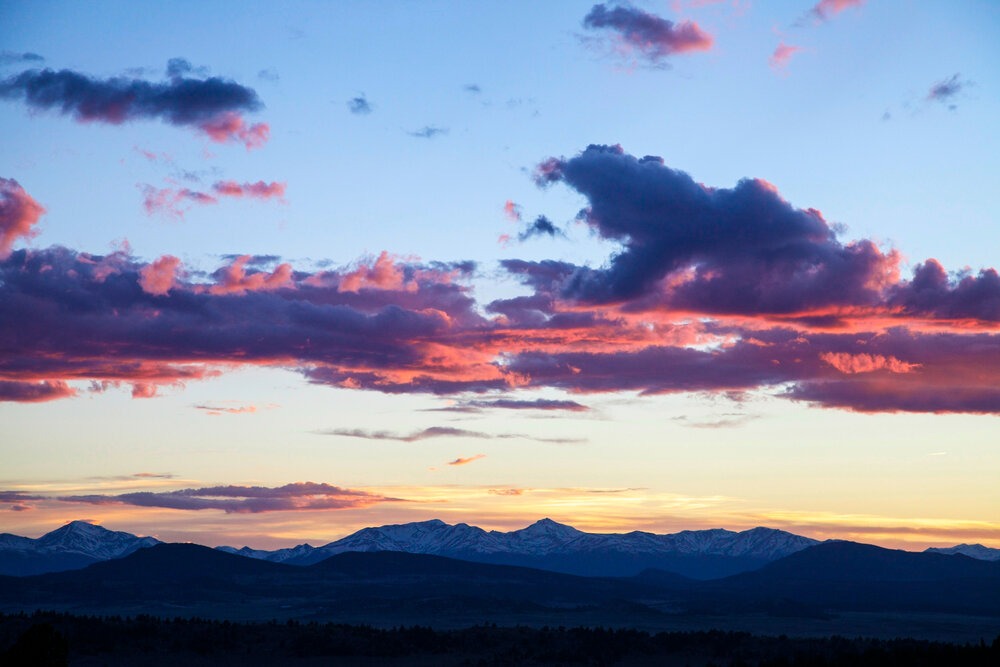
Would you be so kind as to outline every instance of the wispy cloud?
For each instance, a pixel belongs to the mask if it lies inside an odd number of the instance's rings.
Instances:
[[[943,104],[954,110],[957,108],[956,99],[960,97],[964,90],[974,84],[970,81],[961,79],[960,74],[956,73],[950,77],[937,82],[931,86],[926,96],[926,101]]]
[[[826,20],[836,15],[849,8],[858,7],[864,4],[865,0],[821,0],[811,8],[810,14],[818,20]]]
[[[482,399],[462,401],[450,406],[429,409],[429,411],[466,413],[471,412],[480,412],[487,409],[557,411],[582,412],[590,411],[589,407],[575,401],[551,399],[534,399],[530,400],[501,398],[503,399]]]
[[[37,53],[31,52],[17,52],[6,50],[0,51],[0,66],[15,64],[27,64],[25,63],[38,64],[44,62],[45,58]]]
[[[424,126],[423,128],[408,132],[409,135],[413,137],[427,139],[431,139],[448,134],[449,129],[436,126]]]
[[[206,405],[195,405],[194,408],[202,411],[206,414],[212,416],[216,416],[228,414],[232,415],[247,414],[253,414],[258,411],[258,407],[254,405],[230,405],[208,404]]]
[[[477,454],[470,457],[460,457],[451,461],[446,465],[453,466],[459,466],[466,465],[475,461],[485,458],[487,454]]]
[[[143,207],[148,215],[162,214],[181,219],[192,205],[213,205],[218,203],[221,198],[244,198],[264,201],[273,200],[283,203],[287,184],[281,182],[267,182],[261,181],[240,183],[233,181],[216,181],[211,187],[210,193],[185,187],[157,188],[147,184],[139,185],[143,196]]]
[[[584,442],[583,440],[568,438],[543,438],[531,436],[526,434],[508,433],[502,433],[496,434],[459,428],[440,426],[435,426],[405,434],[386,431],[373,431],[361,429],[331,429],[317,432],[320,434],[374,440],[386,440],[404,442],[415,442],[438,438],[462,438],[491,440],[496,439],[521,439],[558,444],[570,444]]]

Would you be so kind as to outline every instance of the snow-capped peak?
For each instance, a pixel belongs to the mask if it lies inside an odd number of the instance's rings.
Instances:
[[[151,537],[139,537],[123,531],[111,531],[101,526],[83,521],[73,521],[42,536],[35,541],[34,548],[45,552],[76,553],[102,560],[121,557],[141,548],[159,543],[159,541]]]

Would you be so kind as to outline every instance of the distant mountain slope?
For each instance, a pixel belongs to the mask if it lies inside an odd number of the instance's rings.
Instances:
[[[766,601],[798,603],[824,609],[867,611],[882,611],[886,610],[1000,614],[1000,563],[977,560],[965,556],[906,552],[850,542],[837,541],[816,545],[769,564],[757,570],[706,583],[698,590],[704,599],[726,599],[736,603],[759,605]]]
[[[977,561],[964,556],[899,552],[866,545],[840,542],[819,544],[781,559],[756,571],[714,581],[694,581],[652,570],[629,578],[582,577],[520,567],[462,561],[434,555],[397,552],[344,552],[312,566],[298,567],[247,558],[191,544],[162,544],[79,570],[26,577],[0,577],[0,609],[54,608],[83,613],[158,613],[164,615],[211,615],[218,618],[273,618],[278,614],[291,618],[390,624],[403,621],[464,626],[487,622],[564,623],[591,613],[618,623],[639,624],[672,615],[764,614],[785,617],[824,618],[843,611],[987,615],[1000,618],[1000,563]]]
[[[123,558],[93,564],[85,569],[26,577],[0,577],[0,607],[13,608],[55,607],[89,613],[111,613],[122,608],[149,610],[160,609],[169,614],[197,608],[222,609],[225,615],[272,617],[277,609],[296,609],[301,616],[313,616],[329,609],[336,614],[368,613],[381,614],[407,609],[414,613],[439,609],[474,623],[481,614],[502,611],[523,611],[587,609],[655,596],[655,589],[636,581],[588,578],[517,567],[482,564],[429,555],[397,552],[346,552],[312,566],[298,567],[246,558],[191,544],[160,544]],[[639,602],[630,603],[634,608],[654,613]]]
[[[522,529],[508,532],[488,531],[462,523],[453,526],[439,520],[365,528],[351,535],[320,547],[305,545],[269,552],[245,548],[219,547],[228,552],[271,561],[307,566],[339,553],[385,551],[438,555],[485,563],[517,565],[586,576],[631,576],[650,568],[672,571],[692,578],[715,578],[753,569],[818,542],[812,539],[777,530],[760,527],[740,532],[716,529],[661,535],[638,531],[621,534],[591,534],[546,518]]]
[[[7,534],[0,535],[0,574],[21,576],[83,568],[95,562],[124,557],[140,549],[158,544],[158,540],[151,537],[138,537],[126,532],[108,530],[98,525],[82,521],[73,521],[36,539]]]
[[[945,548],[938,548],[932,547],[925,550],[926,553],[950,554],[961,554],[975,559],[991,561],[1000,561],[1000,549],[990,548],[980,544],[962,544]]]

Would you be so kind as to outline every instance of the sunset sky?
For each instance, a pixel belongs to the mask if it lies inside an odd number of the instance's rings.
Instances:
[[[0,531],[35,537],[75,518],[162,539],[271,548],[334,540],[365,526],[438,518],[509,531],[546,516],[595,533],[770,526],[822,539],[836,537],[913,549],[969,542],[1000,546],[1000,2],[667,0],[612,2],[56,2],[15,0],[0,6]]]

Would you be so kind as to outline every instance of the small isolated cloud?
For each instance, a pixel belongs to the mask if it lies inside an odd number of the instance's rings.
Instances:
[[[821,0],[809,10],[807,16],[815,22],[824,22],[836,15],[849,8],[855,7],[859,7],[864,4],[865,0]]]
[[[263,81],[272,82],[276,82],[280,80],[280,76],[276,70],[272,68],[264,68],[266,69],[259,70],[257,74],[257,78]]]
[[[10,253],[14,242],[21,238],[31,238],[37,235],[37,230],[32,229],[46,210],[27,193],[15,179],[0,178],[0,259],[6,258]]]
[[[409,135],[417,138],[432,139],[441,135],[445,135],[449,132],[448,128],[443,128],[435,126],[426,126],[418,130],[409,132],[408,133]]]
[[[520,222],[522,218],[522,207],[518,204],[511,200],[507,200],[504,205],[504,214],[507,219],[512,222]]]
[[[361,115],[367,115],[373,112],[373,106],[367,99],[364,94],[348,100],[347,105],[349,110],[352,114]]]
[[[176,478],[176,475],[171,473],[164,473],[142,472],[131,474],[131,477],[135,478],[146,479],[172,479]]]
[[[45,61],[43,56],[33,52],[16,52],[4,50],[0,52],[0,66],[15,64],[28,63],[38,64]]]
[[[547,236],[551,238],[560,237],[565,237],[565,233],[559,229],[544,215],[539,215],[527,228],[518,235],[518,239],[522,242],[536,236]]]
[[[953,109],[957,108],[954,101],[962,92],[966,88],[971,85],[971,81],[964,81],[960,79],[960,74],[957,73],[948,78],[937,82],[930,88],[926,97],[926,101],[944,104]]]
[[[627,5],[618,5],[611,8],[604,4],[595,4],[583,20],[584,28],[594,30],[609,30],[615,33],[615,49],[620,55],[630,56],[634,53],[654,65],[662,65],[664,60],[670,56],[688,52],[710,50],[713,43],[713,37],[706,33],[694,22],[686,21],[676,24],[671,21]]]
[[[746,414],[742,413],[727,413],[720,416],[703,419],[695,419],[685,416],[674,417],[674,420],[686,427],[704,429],[712,429],[733,428],[742,426],[759,418],[759,415]]]
[[[470,457],[460,457],[453,460],[447,463],[447,465],[452,466],[459,466],[466,465],[475,461],[485,458],[486,454],[481,453]]]
[[[525,490],[520,488],[501,488],[499,489],[489,489],[488,493],[493,495],[508,496],[519,496],[524,494]]]
[[[287,185],[283,182],[273,182],[267,183],[263,181],[238,183],[234,181],[218,181],[213,184],[212,189],[216,195],[230,197],[243,197],[264,200],[275,199],[283,201]]]
[[[232,485],[187,489],[165,492],[138,492],[113,495],[104,494],[64,496],[57,499],[64,502],[103,505],[124,505],[198,511],[209,509],[221,510],[227,513],[255,513],[283,511],[356,509],[380,503],[401,500],[363,491],[343,488],[324,483],[300,482],[277,487],[248,486]]]
[[[786,44],[782,42],[776,47],[769,60],[769,64],[771,68],[777,71],[782,71],[786,69],[789,62],[796,53],[803,51],[802,47]]]
[[[242,114],[260,110],[264,106],[253,89],[219,77],[191,78],[186,75],[200,72],[184,59],[174,58],[167,63],[168,82],[151,82],[140,78],[118,77],[99,79],[70,70],[32,69],[0,81],[0,99],[21,100],[32,111],[49,110],[72,117],[81,123],[96,122],[117,125],[138,120],[160,120],[174,126],[194,128],[218,143],[233,142],[242,143],[248,150],[262,146],[269,137],[269,126],[264,123],[248,125]]]

